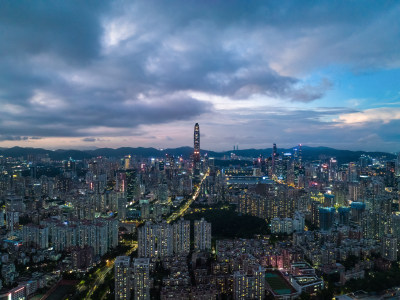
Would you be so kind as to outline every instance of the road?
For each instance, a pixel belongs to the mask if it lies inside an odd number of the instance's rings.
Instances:
[[[199,195],[203,181],[209,176],[209,169],[203,176],[199,185],[197,186],[196,190],[192,196],[180,209],[172,214],[167,218],[167,222],[169,223],[175,220],[184,215],[192,203],[196,200]]]
[[[192,203],[196,200],[199,195],[203,181],[209,176],[209,169],[203,176],[193,195],[189,199],[180,209],[172,214],[167,218],[167,222],[169,223],[184,215]],[[100,270],[96,271],[97,277],[95,281],[85,298],[86,299],[90,299],[96,289],[103,283],[106,276],[112,269],[114,267],[115,259],[114,259],[105,266]],[[132,252],[136,250],[138,246],[137,241],[131,249],[127,251],[126,255],[129,256]]]
[[[105,278],[109,272],[113,269],[115,261],[115,259],[114,259],[105,266],[98,272],[97,277],[95,281],[86,296],[85,299],[91,299],[91,297],[97,288],[103,283]],[[131,255],[138,247],[138,246],[137,242],[135,242],[132,248],[128,250],[125,254],[127,256]]]

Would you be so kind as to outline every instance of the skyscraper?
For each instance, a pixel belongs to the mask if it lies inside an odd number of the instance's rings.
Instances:
[[[118,256],[115,261],[114,269],[115,273],[115,299],[117,300],[130,299],[130,263],[130,257],[128,256]]]
[[[126,181],[126,197],[128,201],[131,201],[138,196],[138,182],[137,173],[135,169],[130,169],[125,171]]]
[[[127,199],[122,197],[119,197],[117,201],[117,205],[118,219],[121,220],[125,220],[126,218],[126,213]]]
[[[124,169],[126,170],[130,169],[131,165],[131,157],[130,155],[126,155],[124,158]]]
[[[151,222],[146,222],[145,225],[138,228],[138,256],[147,258],[152,257],[161,257],[171,256],[173,253],[173,229],[171,225],[164,221],[158,224],[154,224]]]
[[[197,122],[194,127],[194,146],[193,161],[194,175],[199,175],[200,173],[200,132],[199,125]]]
[[[150,299],[150,273],[149,275],[150,259],[148,258],[139,258],[134,260],[134,275],[134,299],[143,300],[141,299],[145,300]]]
[[[277,148],[276,143],[273,144],[272,155],[272,170],[271,175],[275,175],[276,173],[276,166],[277,152]]]
[[[182,220],[180,220],[173,224],[173,233],[174,241],[173,245],[175,255],[176,254],[180,254],[187,255],[190,251],[190,221],[181,219]]]
[[[299,144],[298,151],[298,159],[299,165],[301,168],[302,164],[302,144]]]
[[[159,224],[158,225],[157,247],[158,252],[158,256],[162,258],[162,257],[171,256],[173,255],[173,229],[171,225],[164,220],[164,221]]]
[[[248,272],[242,270],[234,272],[233,279],[233,297],[235,300],[254,299],[264,299],[265,283],[265,269],[260,266],[254,266],[253,269],[249,269]]]
[[[203,251],[212,249],[211,248],[211,223],[205,221],[203,217],[200,221],[198,220],[194,222],[194,238],[195,250]]]
[[[138,228],[138,256],[141,257],[156,257],[157,255],[157,242],[156,244],[158,233],[158,226],[150,222],[146,222],[144,226]]]
[[[334,223],[335,209],[334,207],[320,207],[319,210],[319,217],[320,229],[326,231],[330,229]]]

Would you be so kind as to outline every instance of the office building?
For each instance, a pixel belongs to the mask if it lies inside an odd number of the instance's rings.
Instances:
[[[194,127],[194,144],[193,163],[194,175],[197,176],[200,174],[200,132],[199,125],[197,122]]]
[[[117,206],[118,218],[120,220],[125,220],[126,218],[127,200],[126,198],[118,198],[118,208]]]
[[[161,183],[163,184],[159,184],[158,189],[158,199],[160,204],[166,204],[168,201],[168,185],[165,183]]]
[[[320,207],[319,210],[319,223],[320,229],[326,231],[332,228],[334,221],[335,212],[335,208],[333,207]]]
[[[124,158],[124,169],[127,170],[131,168],[131,155],[126,155]]]

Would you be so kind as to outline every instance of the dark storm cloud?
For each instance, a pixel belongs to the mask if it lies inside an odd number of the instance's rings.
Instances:
[[[99,37],[103,31],[100,22],[102,15],[108,7],[107,2],[103,1],[2,1],[0,5],[0,19],[1,24],[0,39],[5,42],[0,44],[0,55],[3,57],[16,57],[28,59],[41,54],[48,55],[52,55],[67,63],[83,63],[94,58],[98,55],[100,47]]]
[[[400,63],[399,40],[391,38],[398,35],[399,28],[392,25],[400,6],[395,2],[388,2],[384,5],[368,2],[322,1],[317,3],[301,1],[294,1],[282,3],[258,1],[113,1],[2,1],[0,7],[0,129],[6,137],[45,136],[85,137],[85,141],[101,135],[133,135],[140,125],[162,124],[179,120],[191,120],[207,113],[216,113],[212,103],[195,99],[189,92],[198,92],[238,99],[248,99],[255,95],[262,95],[294,102],[306,103],[321,98],[332,86],[328,79],[319,79],[320,83],[305,83],[297,74],[331,62],[349,64],[355,68],[386,67]],[[285,75],[279,69],[295,69]],[[312,114],[306,120],[313,120]]]

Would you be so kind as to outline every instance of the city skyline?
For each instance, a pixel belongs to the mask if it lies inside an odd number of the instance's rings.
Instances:
[[[103,2],[16,2],[1,3],[0,11],[1,45],[0,69],[0,147],[34,147],[50,149],[83,149],[130,147],[172,148],[192,145],[193,124],[198,123],[202,126],[202,149],[218,151],[230,150],[236,144],[242,149],[264,149],[275,143],[284,149],[301,143],[308,146],[325,146],[340,149],[395,152],[400,151],[400,89],[400,47],[398,21],[400,3],[387,1],[377,2],[320,1],[316,2],[292,1],[287,3],[206,1],[202,2],[174,1]]]

